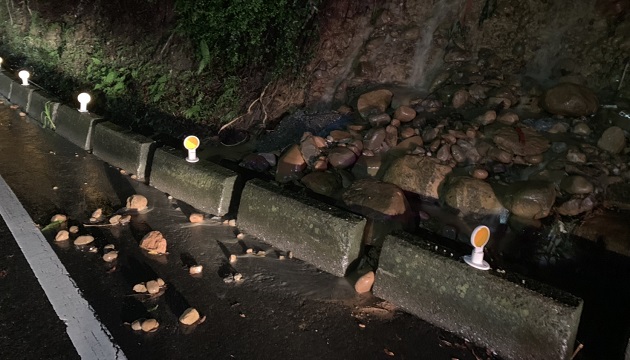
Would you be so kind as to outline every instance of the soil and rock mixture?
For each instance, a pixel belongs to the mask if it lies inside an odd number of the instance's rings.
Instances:
[[[366,216],[371,229],[364,241],[369,250],[363,266],[377,268],[378,250],[386,233],[399,228],[411,232],[432,231],[438,241],[451,241],[451,245],[466,249],[471,231],[478,224],[488,225],[494,232],[487,250],[492,267],[518,271],[583,296],[587,321],[609,321],[615,344],[626,341],[630,325],[620,321],[628,311],[621,309],[603,311],[596,288],[582,285],[576,278],[612,284],[619,281],[610,264],[625,268],[630,250],[628,216],[630,208],[630,165],[628,139],[630,128],[630,40],[629,0],[517,2],[484,1],[400,2],[362,2],[345,0],[323,2],[318,10],[319,40],[301,76],[265,81],[257,74],[247,74],[239,110],[226,117],[227,109],[218,107],[212,116],[229,121],[222,127],[211,119],[191,123],[179,117],[163,117],[166,108],[153,104],[136,111],[134,126],[151,135],[166,127],[171,138],[180,138],[185,131],[205,135],[203,155],[218,152],[263,176]],[[164,97],[189,96],[191,76],[172,80],[192,72],[198,61],[190,43],[166,31],[173,22],[172,2],[160,2],[150,9],[124,2],[98,3],[91,15],[83,2],[63,2],[50,6],[14,2],[0,16],[10,20],[12,30],[3,33],[2,45],[20,54],[57,51],[58,68],[47,71],[77,80],[91,62],[95,43],[112,63],[126,57],[125,68],[139,68],[142,63],[165,65],[174,89]],[[156,81],[137,82],[127,89],[143,99],[156,95]],[[30,34],[26,45],[18,52],[11,38]],[[113,98],[101,93],[100,109],[106,111]],[[195,105],[182,97],[178,115]],[[220,94],[221,84],[213,84],[206,95]],[[32,12],[39,12],[45,21],[33,21]],[[242,147],[220,147],[229,144],[244,142]],[[606,344],[594,345],[605,352]],[[49,80],[45,88],[56,88]]]

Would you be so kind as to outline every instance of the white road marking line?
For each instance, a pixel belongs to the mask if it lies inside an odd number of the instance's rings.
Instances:
[[[0,175],[0,214],[9,228],[58,316],[67,325],[67,332],[78,353],[82,359],[123,360],[127,358],[118,345],[114,343],[111,335],[105,327],[96,317],[95,313],[74,282],[48,242],[34,223],[4,179]]]

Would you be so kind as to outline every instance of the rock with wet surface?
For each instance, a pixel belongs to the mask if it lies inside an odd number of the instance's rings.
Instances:
[[[622,152],[626,145],[626,140],[624,132],[621,128],[616,126],[612,126],[605,130],[600,138],[597,143],[598,147],[604,150],[613,154],[618,154]]]
[[[460,211],[463,216],[474,215],[497,215],[505,209],[496,196],[490,184],[482,180],[469,177],[455,177],[445,183],[442,200],[447,205]]]
[[[91,243],[94,241],[94,237],[93,237],[90,235],[83,235],[78,237],[74,240],[74,244],[78,246],[86,245]]]
[[[521,181],[508,185],[506,196],[501,196],[503,204],[515,215],[530,219],[540,219],[548,216],[555,201],[556,197],[556,193],[555,186],[551,183],[543,181]]]
[[[127,198],[126,207],[131,210],[141,211],[146,209],[148,205],[148,201],[146,197],[142,195],[136,194]]]
[[[204,218],[204,215],[199,213],[191,213],[189,217],[189,221],[192,223],[198,223],[203,222]]]
[[[362,94],[359,98],[357,102],[357,109],[361,116],[365,118],[372,114],[385,113],[390,104],[393,96],[393,94],[391,91],[386,89],[381,89]]]
[[[67,216],[62,214],[55,214],[51,219],[51,223],[58,222],[63,222],[67,221]]]
[[[593,209],[595,205],[595,203],[591,197],[582,198],[580,197],[576,197],[564,202],[555,208],[557,212],[561,215],[566,216],[575,216]]]
[[[535,130],[528,127],[504,127],[496,132],[493,138],[493,140],[498,147],[513,154],[523,156],[537,155],[543,153],[550,148],[551,145],[549,141]]]
[[[399,121],[404,123],[413,120],[416,116],[416,112],[413,108],[404,105],[397,108],[394,114],[394,118],[399,120]]]
[[[302,177],[302,173],[307,165],[300,151],[299,145],[295,144],[288,149],[280,158],[278,161],[277,169],[275,177],[276,181],[283,183],[298,179]]]
[[[148,281],[145,286],[146,286],[147,292],[150,294],[156,294],[160,291],[160,287],[157,281],[155,280],[150,280],[152,281]]]
[[[396,185],[371,179],[362,179],[356,181],[343,193],[342,197],[345,204],[352,208],[358,209],[357,211],[365,216],[394,216],[404,214],[408,208],[408,204],[403,191]]]
[[[161,232],[157,231],[151,231],[143,237],[140,243],[140,247],[152,253],[162,254],[166,253],[167,246],[167,242]]]
[[[561,83],[547,90],[544,95],[542,103],[542,107],[547,111],[555,115],[571,116],[575,117],[591,115],[596,112],[599,105],[598,99],[595,93],[586,86],[570,83]]]
[[[304,160],[305,160],[307,164],[313,164],[318,158],[322,152],[322,149],[326,147],[326,142],[324,138],[317,136],[315,136],[309,133],[305,133],[300,143],[300,151]]]
[[[112,262],[118,258],[118,251],[110,251],[106,253],[102,257],[105,262]]]
[[[335,147],[329,151],[328,156],[328,161],[333,168],[342,169],[348,168],[354,164],[356,160],[356,154],[351,150],[346,147]]]
[[[153,332],[157,330],[159,326],[159,322],[157,320],[153,319],[147,319],[143,321],[141,325],[141,329],[146,332]]]
[[[360,294],[366,293],[370,291],[371,290],[375,280],[375,274],[373,271],[369,271],[369,272],[361,276],[356,282],[354,287],[356,292]]]
[[[329,172],[313,172],[304,176],[301,181],[305,186],[314,192],[320,194],[327,196],[332,196],[337,190],[341,189],[341,182],[338,176],[333,173]]]
[[[55,239],[55,241],[67,241],[69,238],[69,232],[66,230],[61,230],[56,234]]]
[[[109,223],[113,225],[117,225],[119,224],[122,217],[121,215],[114,215],[109,219]]]
[[[442,165],[438,163],[433,159],[423,156],[406,155],[393,161],[391,165],[384,175],[383,181],[395,184],[403,190],[415,193],[426,198],[439,199],[438,188],[445,178],[452,170],[451,166]]]
[[[593,192],[594,188],[593,184],[588,180],[584,177],[579,175],[571,175],[573,176],[568,176],[563,179],[560,184],[560,188],[565,192],[569,194],[589,194]]]
[[[259,172],[263,172],[269,169],[271,165],[265,157],[259,154],[252,153],[247,155],[243,158],[239,164],[239,166],[254,171]]]
[[[200,318],[200,315],[196,309],[191,307],[186,309],[179,318],[179,322],[185,325],[192,325],[197,322]]]

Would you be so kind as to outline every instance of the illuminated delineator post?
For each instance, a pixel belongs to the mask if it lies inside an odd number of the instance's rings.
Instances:
[[[91,96],[87,93],[80,93],[77,98],[80,104],[79,112],[88,112],[87,108],[87,104],[91,101]]]
[[[471,244],[475,247],[471,255],[464,256],[464,261],[471,266],[481,270],[489,270],[490,268],[489,264],[484,260],[484,254],[483,247],[488,243],[490,236],[490,231],[488,227],[483,225],[480,225],[474,229],[471,235]]]
[[[27,86],[29,85],[28,80],[30,76],[30,74],[29,72],[25,70],[21,70],[18,74],[18,76],[21,80],[22,78],[22,84],[23,86]]]
[[[194,136],[190,135],[192,136],[187,136],[184,140],[184,146],[188,151],[188,156],[185,160],[192,163],[195,163],[199,161],[199,159],[196,155],[196,150],[199,146],[200,145],[200,141],[198,137]]]
[[[3,60],[3,59],[4,58],[0,57],[0,69],[1,71]]]

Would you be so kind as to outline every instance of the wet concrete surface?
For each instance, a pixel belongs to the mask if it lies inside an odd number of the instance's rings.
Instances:
[[[252,238],[236,239],[235,228],[223,225],[217,219],[209,219],[200,224],[190,224],[186,219],[192,209],[160,192],[134,180],[68,142],[50,130],[43,129],[29,119],[21,118],[5,105],[0,105],[0,174],[11,187],[33,219],[44,227],[55,212],[69,215],[69,225],[79,225],[81,233],[95,236],[95,253],[89,252],[90,246],[78,247],[69,242],[53,242],[55,231],[44,231],[61,261],[124,353],[130,359],[158,358],[169,359],[365,359],[463,359],[494,358],[489,351],[473,347],[465,341],[404,313],[369,295],[357,296],[349,280],[332,276],[296,259],[280,260],[278,252]],[[124,226],[86,227],[91,213],[100,206],[107,215],[122,211],[127,197],[137,192],[149,198],[150,209],[141,213],[133,213],[131,224]],[[43,334],[66,340],[64,330],[52,318],[49,326],[7,329],[32,346],[37,346]],[[168,242],[168,255],[149,255],[136,245],[151,230],[161,230]],[[156,296],[134,294],[132,288],[136,283],[157,279],[164,279],[168,287]],[[139,318],[156,318],[161,326],[155,333],[134,332],[128,324]],[[207,318],[201,324],[190,326],[179,325],[178,317],[190,305]],[[121,254],[115,263],[105,263],[101,258],[105,244],[114,244]],[[19,306],[32,321],[42,311],[50,313],[44,306],[30,306],[28,300]],[[42,348],[44,354],[33,358],[54,358],[63,347]],[[188,274],[190,264],[204,265],[203,274],[194,277]],[[244,282],[227,284],[224,279],[237,272],[243,274]],[[246,248],[267,251],[265,256],[245,255]],[[19,351],[19,346],[10,341],[1,351]],[[240,257],[234,265],[228,262],[230,253]],[[5,315],[7,309],[1,308],[0,317]],[[73,358],[65,353],[59,358]]]

